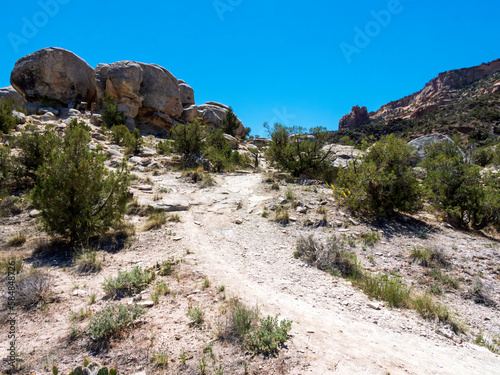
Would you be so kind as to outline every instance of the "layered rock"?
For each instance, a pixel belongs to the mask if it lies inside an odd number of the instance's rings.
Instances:
[[[68,107],[72,107],[82,102],[90,102],[94,100],[96,93],[96,86],[94,74],[94,69],[83,60],[72,52],[59,48],[45,48],[21,58],[17,61],[11,74],[10,80],[12,85],[24,98],[28,102],[38,102],[47,101]]]
[[[478,66],[448,71],[439,74],[438,76],[427,83],[422,90],[395,101],[390,102],[384,105],[377,111],[368,113],[369,121],[366,122],[382,120],[385,121],[396,118],[417,118],[425,115],[447,104],[457,91],[485,77],[500,71],[500,58],[489,63],[485,63]],[[364,120],[357,120],[360,114],[358,109],[356,114],[352,112],[344,117],[339,121],[339,129],[352,129],[363,124]],[[500,92],[500,82],[496,81],[491,88],[485,90],[484,94]]]
[[[362,125],[369,123],[370,120],[367,109],[366,107],[353,106],[351,110],[350,114],[343,116],[339,122],[339,130],[346,129],[354,129]]]

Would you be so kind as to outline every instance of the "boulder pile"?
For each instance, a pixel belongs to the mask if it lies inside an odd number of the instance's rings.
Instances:
[[[28,112],[32,111],[36,113],[41,107],[53,107],[55,112],[69,109],[90,110],[95,113],[102,111],[104,94],[107,90],[118,105],[118,109],[126,115],[126,124],[129,129],[138,128],[143,134],[155,134],[169,132],[173,126],[199,119],[204,123],[221,128],[222,121],[229,109],[226,105],[214,102],[210,102],[197,106],[195,102],[194,90],[185,81],[178,79],[166,69],[158,65],[131,61],[121,61],[108,64],[100,64],[94,69],[82,59],[70,51],[59,48],[45,48],[21,58],[17,61],[11,74],[11,87],[0,89],[0,97],[12,98],[18,104],[24,104]],[[240,125],[236,132],[237,138],[244,138],[246,129],[239,119]]]

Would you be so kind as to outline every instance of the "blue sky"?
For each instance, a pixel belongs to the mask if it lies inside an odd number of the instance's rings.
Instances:
[[[336,131],[340,117],[349,112],[353,105],[367,106],[369,111],[376,110],[383,104],[420,90],[427,81],[443,71],[476,65],[500,58],[500,4],[499,0],[455,1],[394,0],[341,2],[329,0],[305,1],[285,1],[253,0],[119,1],[36,0],[5,3],[0,18],[0,87],[9,85],[10,72],[18,58],[42,48],[52,46],[65,48],[74,52],[94,67],[101,62],[109,63],[121,60],[134,60],[162,65],[194,88],[197,105],[212,100],[231,105],[244,124],[251,127],[253,135],[266,135],[261,125],[265,122],[281,122],[287,125],[320,126]]]

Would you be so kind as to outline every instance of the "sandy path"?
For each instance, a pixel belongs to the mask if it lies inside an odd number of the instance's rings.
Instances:
[[[184,217],[184,223],[177,229],[184,233],[185,245],[193,252],[199,267],[216,283],[227,285],[229,290],[250,303],[258,304],[264,314],[278,314],[282,317],[293,320],[291,349],[305,354],[311,365],[305,373],[321,374],[500,374],[500,358],[481,347],[468,344],[459,346],[431,335],[425,338],[419,333],[427,323],[411,311],[397,311],[384,308],[377,311],[367,306],[368,298],[343,281],[336,282],[332,277],[293,258],[293,253],[298,233],[294,233],[292,228],[282,227],[260,216],[266,196],[261,180],[261,174],[246,175],[229,175],[220,177],[219,184],[210,194],[212,201],[191,209]],[[202,190],[194,194],[197,201],[208,202]],[[235,224],[237,218],[244,219],[242,224]],[[405,326],[411,326],[413,330],[400,330]],[[304,373],[300,368],[293,373]],[[241,209],[237,209],[237,204],[241,201]]]

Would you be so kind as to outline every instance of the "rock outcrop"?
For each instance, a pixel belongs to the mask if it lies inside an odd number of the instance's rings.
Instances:
[[[96,87],[94,73],[94,69],[83,60],[72,52],[59,48],[45,48],[21,58],[17,61],[11,74],[10,80],[12,85],[24,98],[28,102],[39,102],[46,101],[67,107],[73,107],[82,102],[90,102],[94,100],[96,93]]]
[[[420,137],[408,142],[408,145],[414,148],[416,152],[415,157],[413,161],[413,165],[416,165],[423,160],[426,156],[426,147],[431,144],[440,143],[445,143],[443,142],[454,144],[453,140],[451,140],[448,136],[441,134],[432,134]],[[460,151],[460,152],[464,158],[465,156],[461,150]]]
[[[223,104],[211,102],[196,107],[193,87],[178,79],[166,69],[158,65],[131,61],[121,61],[109,64],[99,64],[95,70],[79,57],[69,51],[59,48],[44,48],[18,60],[11,74],[13,89],[5,88],[0,93],[0,97],[13,97],[20,102],[27,101],[26,109],[31,114],[36,114],[42,104],[56,108],[61,107],[83,109],[90,108],[94,111],[102,110],[104,94],[107,90],[118,105],[118,110],[126,114],[126,124],[129,129],[138,128],[144,133],[151,134],[168,132],[174,126],[180,122],[188,122],[198,118],[205,124],[220,127],[229,107]],[[235,136],[242,139],[246,130],[241,121]],[[79,105],[83,102],[87,103],[88,107]],[[16,91],[21,94],[16,96]]]
[[[362,125],[369,123],[370,120],[367,109],[366,107],[353,106],[350,114],[343,116],[339,122],[339,130],[346,129],[354,129]]]
[[[425,115],[447,104],[457,91],[485,77],[500,71],[500,58],[491,62],[468,68],[447,71],[439,74],[438,76],[427,83],[422,90],[395,101],[390,102],[384,105],[377,111],[368,113],[369,120],[356,120],[361,114],[358,109],[353,114],[354,108],[360,108],[355,106],[350,114],[344,116],[339,122],[339,129],[352,129],[356,127],[372,121],[385,121],[396,118],[417,118]],[[486,94],[491,93],[500,92],[500,81],[495,81],[492,86],[484,92]]]
[[[8,87],[0,88],[0,98],[4,99],[8,99],[12,100],[13,104],[16,106],[21,107],[25,102],[25,101],[22,95],[15,90],[12,86],[6,86]]]

